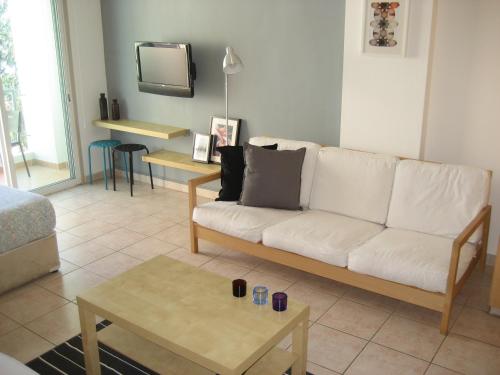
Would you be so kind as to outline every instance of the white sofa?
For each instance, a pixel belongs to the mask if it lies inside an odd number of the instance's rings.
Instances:
[[[490,213],[489,198],[491,172],[477,168],[411,160],[402,160],[394,156],[369,153],[332,147],[323,147],[313,143],[262,137],[251,138],[250,143],[257,145],[278,143],[278,149],[307,149],[302,171],[301,198],[302,212],[240,206],[235,202],[213,202],[196,206],[196,187],[220,176],[216,174],[190,180],[191,233],[192,252],[198,252],[197,239],[202,238],[267,259],[443,312],[441,331],[446,333],[452,302],[476,263],[485,261]]]

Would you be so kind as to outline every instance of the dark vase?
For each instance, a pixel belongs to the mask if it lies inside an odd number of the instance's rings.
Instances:
[[[99,100],[100,112],[100,119],[103,120],[108,120],[108,105],[107,100],[104,93],[101,93],[100,96]]]
[[[117,99],[113,99],[112,106],[112,120],[116,121],[120,119],[120,112],[119,105],[117,101]]]

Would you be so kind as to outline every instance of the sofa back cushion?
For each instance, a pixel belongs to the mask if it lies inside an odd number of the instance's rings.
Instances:
[[[268,137],[254,137],[249,140],[250,144],[258,146],[268,145],[278,143],[278,150],[297,150],[306,147],[306,152],[302,166],[301,179],[300,202],[301,207],[306,208],[309,206],[312,182],[314,173],[317,155],[321,147],[320,145],[312,142],[299,141],[276,138]]]
[[[388,227],[404,229],[453,238],[457,237],[460,233],[488,202],[491,176],[489,172],[478,168],[411,160],[402,160],[397,167],[387,223]],[[478,230],[469,241],[477,242],[480,235]]]
[[[399,158],[392,156],[350,150],[333,147],[321,148],[318,155],[311,196],[310,208],[332,212],[381,224],[386,222],[387,215],[396,165]]]

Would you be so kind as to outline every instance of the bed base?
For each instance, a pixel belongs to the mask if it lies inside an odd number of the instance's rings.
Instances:
[[[57,234],[53,233],[45,238],[33,241],[27,244],[0,254],[0,294],[26,283],[51,272],[57,271],[60,265],[56,235]]]

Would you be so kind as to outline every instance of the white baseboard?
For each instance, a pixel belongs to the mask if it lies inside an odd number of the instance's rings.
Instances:
[[[183,183],[175,182],[162,179],[157,177],[153,177],[153,182],[154,186],[158,186],[170,189],[187,193],[188,191],[188,185]],[[218,197],[218,192],[202,188],[198,188],[197,191],[198,196],[205,197],[205,198],[214,199]],[[150,184],[150,179],[149,175],[134,173],[134,180]],[[125,178],[125,173],[121,170],[116,170],[116,176],[119,176]]]
[[[489,313],[493,315],[500,316],[500,308],[494,307],[490,307]]]
[[[96,172],[92,173],[92,180],[95,181],[103,180],[104,178],[104,174],[101,170],[100,172]],[[90,183],[90,175],[86,174],[83,177],[84,180],[81,182],[86,184]],[[108,177],[108,183],[109,181],[109,175]]]
[[[488,253],[486,259],[486,264],[490,266],[495,266],[496,260],[496,255]]]

